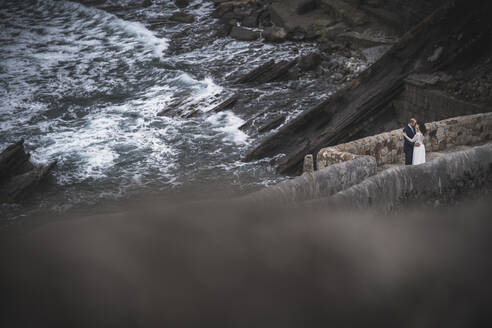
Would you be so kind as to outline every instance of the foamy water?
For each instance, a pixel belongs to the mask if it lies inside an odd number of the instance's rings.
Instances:
[[[58,160],[52,180],[43,193],[36,194],[29,205],[23,204],[15,214],[24,213],[24,209],[65,210],[77,204],[95,204],[99,199],[129,197],[144,192],[178,190],[212,183],[230,185],[239,190],[249,190],[279,180],[267,159],[254,163],[242,163],[241,158],[258,139],[258,135],[249,135],[239,128],[250,119],[267,120],[271,112],[287,115],[287,121],[331,92],[330,88],[314,79],[304,78],[294,82],[278,82],[260,86],[235,86],[229,81],[270,59],[288,59],[314,50],[314,44],[306,44],[300,49],[294,43],[268,44],[261,41],[241,42],[227,38],[217,39],[214,35],[213,3],[207,1],[195,0],[185,11],[196,16],[195,23],[190,25],[167,23],[156,29],[148,29],[154,21],[166,21],[177,9],[171,1],[154,1],[152,6],[144,8],[130,0],[98,1],[97,7],[66,1],[0,1],[0,149],[24,137],[34,161],[40,164]],[[234,93],[241,93],[241,98],[235,109],[216,113],[209,110]],[[173,108],[169,115],[159,116],[160,111]],[[188,115],[197,110],[201,115]]]
[[[160,116],[156,115],[179,98],[187,106],[193,106],[204,113],[213,107],[210,100],[218,97],[225,90],[210,76],[199,76],[178,67],[182,62],[188,65],[206,65],[206,59],[212,55],[214,49],[207,49],[201,57],[195,53],[181,58],[168,56],[168,32],[162,30],[158,33],[148,30],[142,22],[123,19],[107,11],[73,2],[44,0],[29,2],[7,2],[1,7],[0,50],[0,124],[1,130],[0,149],[21,138],[25,139],[35,162],[40,164],[55,160],[59,162],[53,173],[56,184],[46,198],[35,198],[47,208],[66,209],[73,203],[90,203],[102,197],[120,197],[132,190],[144,190],[148,188],[163,190],[186,184],[206,183],[207,179],[215,180],[237,163],[241,153],[249,144],[247,135],[238,129],[245,121],[229,111],[210,115],[199,119]],[[193,12],[200,17],[210,12],[211,8],[208,4]],[[136,9],[135,14],[142,15],[143,9]],[[146,10],[151,18],[153,8]],[[208,172],[201,175],[201,167]]]

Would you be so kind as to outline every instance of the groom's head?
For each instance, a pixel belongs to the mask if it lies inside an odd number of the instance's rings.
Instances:
[[[415,126],[417,122],[415,118],[411,118],[410,121],[409,125],[410,124],[413,128]]]

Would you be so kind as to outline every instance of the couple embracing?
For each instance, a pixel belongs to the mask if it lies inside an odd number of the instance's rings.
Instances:
[[[405,165],[418,165],[426,162],[425,155],[424,137],[419,125],[417,123],[416,119],[412,118],[407,126],[403,129],[404,141]]]

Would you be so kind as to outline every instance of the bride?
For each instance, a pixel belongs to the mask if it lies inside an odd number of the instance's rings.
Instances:
[[[426,155],[424,143],[424,138],[418,124],[416,126],[416,132],[415,136],[411,139],[404,133],[404,137],[409,141],[413,143],[415,143],[413,151],[413,154],[412,165],[417,165],[422,164],[426,162],[425,155]]]

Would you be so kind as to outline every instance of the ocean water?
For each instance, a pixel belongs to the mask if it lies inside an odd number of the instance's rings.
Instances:
[[[268,163],[270,159],[246,164],[240,160],[248,149],[263,136],[239,129],[247,120],[268,119],[270,112],[286,114],[290,119],[331,92],[334,88],[313,77],[291,82],[281,82],[260,86],[236,87],[231,82],[234,78],[271,59],[285,59],[315,50],[314,44],[306,43],[301,49],[293,43],[266,44],[259,40],[255,42],[240,42],[227,38],[215,38],[216,21],[210,16],[214,6],[208,1],[195,0],[185,11],[195,16],[195,24],[175,24],[168,19],[177,9],[171,1],[155,1],[147,8],[137,1],[85,1],[80,2],[41,0],[36,1],[0,1],[0,149],[23,137],[35,163],[42,164],[57,159],[58,164],[40,192],[21,204],[3,206],[0,214],[7,220],[16,220],[24,215],[38,211],[62,212],[77,206],[92,207],[103,199],[123,199],[146,193],[173,192],[188,189],[197,190],[211,184],[224,185],[239,193],[257,189],[280,180]],[[244,96],[234,109],[218,113],[206,113],[230,94],[238,92]],[[186,114],[196,110],[203,114],[187,119]],[[170,114],[162,116],[156,114],[170,108]],[[356,69],[363,69],[362,64],[352,62]]]

